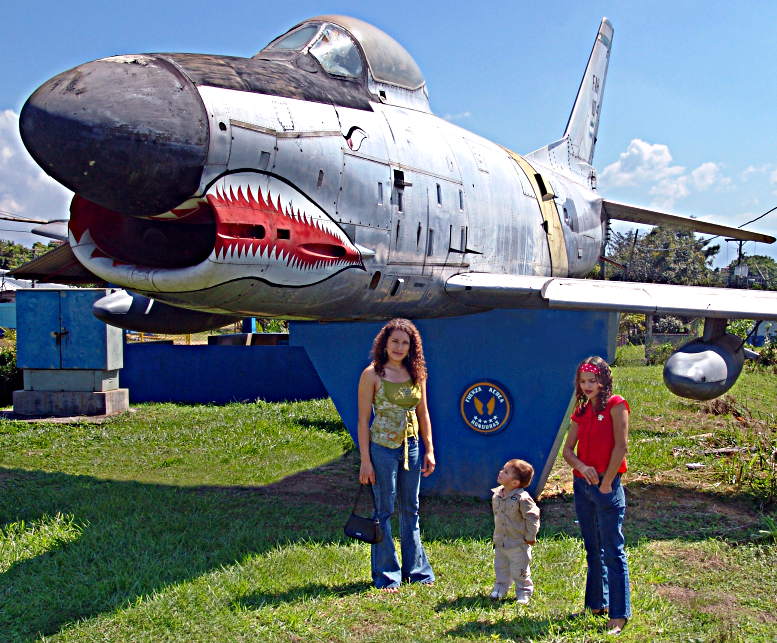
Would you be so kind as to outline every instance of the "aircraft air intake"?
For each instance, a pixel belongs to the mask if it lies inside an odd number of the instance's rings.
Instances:
[[[70,232],[76,245],[84,241],[86,231],[95,247],[89,258],[106,257],[120,263],[141,265],[148,268],[174,269],[198,264],[207,259],[213,250],[216,237],[216,225],[212,211],[205,202],[199,202],[196,207],[185,212],[185,216],[161,218],[143,218],[124,215],[102,207],[79,196],[75,196],[71,205]]]

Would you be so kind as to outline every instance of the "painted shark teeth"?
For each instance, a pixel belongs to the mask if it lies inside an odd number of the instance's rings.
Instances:
[[[361,267],[361,257],[358,250],[333,220],[317,205],[289,184],[271,175],[258,173],[240,173],[224,177],[211,188],[208,197],[216,213],[217,227],[221,220],[228,222],[223,235],[219,234],[210,260],[216,263],[245,266],[246,271],[260,272],[265,279],[283,285],[303,285],[316,282],[349,267]],[[266,231],[258,238],[241,238],[246,226],[259,227]],[[228,228],[237,222],[238,229]]]

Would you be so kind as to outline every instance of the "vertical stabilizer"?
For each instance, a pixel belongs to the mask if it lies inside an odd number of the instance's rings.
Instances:
[[[580,160],[591,165],[597,136],[602,101],[614,29],[607,18],[603,18],[600,25],[577,96],[563,136],[568,137],[573,154]]]
[[[526,155],[527,159],[547,166],[573,177],[577,176],[586,180],[590,187],[595,187],[595,174],[591,166],[597,137],[600,113],[614,29],[608,18],[602,18],[588,62],[562,139]]]

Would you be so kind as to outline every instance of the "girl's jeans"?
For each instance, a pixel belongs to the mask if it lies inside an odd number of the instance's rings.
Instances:
[[[435,577],[420,540],[419,519],[419,493],[421,470],[418,439],[409,439],[408,472],[403,468],[404,452],[403,447],[392,449],[374,443],[370,444],[371,459],[376,478],[374,488],[375,512],[385,535],[381,543],[371,545],[371,564],[373,584],[380,589],[398,587],[402,581],[429,583],[434,581]],[[400,567],[392,537],[390,519],[398,499],[400,538],[402,562]]]
[[[608,608],[610,618],[630,618],[631,612],[628,565],[624,549],[625,542],[622,527],[626,509],[625,494],[618,474],[613,481],[611,494],[601,494],[597,485],[589,484],[584,478],[574,477],[574,496],[576,512],[585,548],[588,567],[585,596],[585,607],[594,610]]]

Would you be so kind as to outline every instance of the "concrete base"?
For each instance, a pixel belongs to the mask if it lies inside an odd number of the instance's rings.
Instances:
[[[117,389],[119,385],[119,370],[64,369],[23,369],[24,389],[28,391],[90,392],[97,391],[104,392]]]
[[[96,392],[76,391],[35,391],[21,390],[13,392],[13,409],[16,414],[27,416],[39,416],[62,417],[81,415],[113,415],[126,411],[129,407],[128,389],[122,388],[109,391]]]

